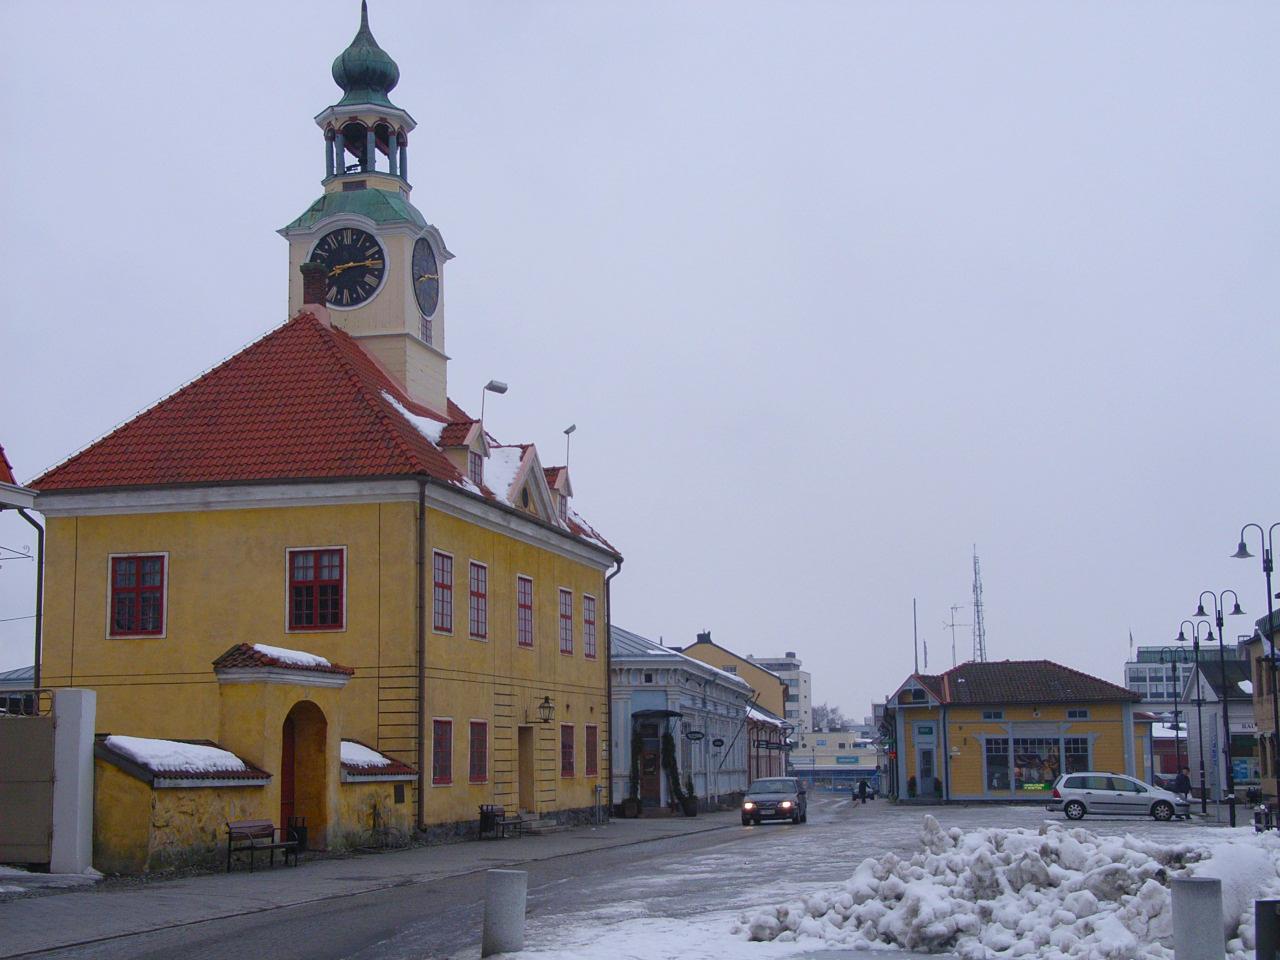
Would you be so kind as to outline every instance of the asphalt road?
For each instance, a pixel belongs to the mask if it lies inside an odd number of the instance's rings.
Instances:
[[[484,893],[484,870],[434,882],[408,883],[339,899],[254,912],[245,916],[197,923],[31,955],[50,958],[154,960],[268,957],[278,960],[417,960],[478,955]],[[792,831],[819,832],[836,828],[854,814],[851,805],[835,796],[814,796],[807,825],[767,824],[760,827],[738,827],[522,864],[528,872],[530,922],[542,924],[583,912],[648,897],[677,904],[677,914],[717,903],[717,885],[696,877],[680,877],[680,867],[715,851],[746,862],[770,862],[769,850]],[[349,861],[352,880],[360,878],[360,859]],[[722,876],[720,882],[740,886],[740,877]]]

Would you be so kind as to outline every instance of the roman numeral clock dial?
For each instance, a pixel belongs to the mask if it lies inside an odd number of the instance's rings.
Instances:
[[[377,240],[367,232],[356,228],[339,228],[327,234],[318,241],[311,255],[311,260],[328,267],[326,300],[330,305],[338,307],[356,306],[369,300],[379,289],[385,272],[385,255]]]

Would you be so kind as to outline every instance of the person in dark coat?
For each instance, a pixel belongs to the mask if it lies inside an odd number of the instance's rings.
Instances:
[[[1179,796],[1186,801],[1192,789],[1188,768],[1182,767],[1176,776],[1171,787],[1171,791]]]
[[[857,793],[862,804],[867,803],[868,793],[868,787],[865,779],[859,782]]]

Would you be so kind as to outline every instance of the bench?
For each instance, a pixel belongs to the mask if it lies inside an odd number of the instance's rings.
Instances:
[[[509,816],[502,805],[482,804],[480,808],[480,815],[479,838],[483,839],[487,833],[493,838],[506,838],[509,829],[515,836],[521,836],[524,821],[519,815]]]
[[[270,866],[274,866],[275,850],[283,850],[286,866],[292,853],[294,866],[297,865],[298,844],[296,839],[284,837],[282,828],[278,828],[269,820],[241,820],[226,822],[228,838],[227,843],[227,871],[231,872],[233,854],[248,852],[250,871],[253,872],[256,853],[260,851],[270,852]]]

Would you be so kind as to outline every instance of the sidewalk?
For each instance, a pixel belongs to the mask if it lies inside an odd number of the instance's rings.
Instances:
[[[467,841],[375,854],[303,862],[296,868],[223,873],[133,885],[109,885],[97,889],[0,902],[0,959],[232,916],[237,916],[529,862],[739,826],[739,814],[735,811],[682,818],[613,820],[602,826],[581,827],[555,834],[503,840]]]

